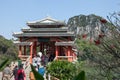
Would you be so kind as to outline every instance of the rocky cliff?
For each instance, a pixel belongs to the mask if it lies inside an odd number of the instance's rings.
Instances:
[[[102,33],[105,33],[107,29],[106,30],[106,26],[102,24],[100,20],[103,19],[105,19],[101,17],[93,14],[90,15],[80,15],[69,18],[67,25],[69,27],[69,31],[73,31],[77,34],[75,35],[81,35],[84,39],[86,37],[90,39],[93,39],[97,36]]]

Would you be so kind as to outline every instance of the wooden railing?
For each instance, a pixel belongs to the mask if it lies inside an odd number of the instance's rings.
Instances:
[[[66,60],[70,59],[73,60],[73,56],[56,56],[54,60]]]
[[[27,58],[25,62],[24,61],[24,65],[23,68],[26,69],[30,64],[30,56],[27,56]]]
[[[22,61],[26,61],[28,59],[29,55],[23,55],[19,56]]]

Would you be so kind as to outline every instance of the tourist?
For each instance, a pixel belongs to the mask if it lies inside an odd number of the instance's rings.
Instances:
[[[37,55],[39,55],[40,59],[42,56],[42,52],[38,52]]]
[[[37,59],[36,55],[34,55],[32,61],[32,65],[35,66],[37,65]]]
[[[33,72],[31,70],[29,76],[30,80],[36,80]]]
[[[40,65],[41,67],[41,58],[37,53],[37,65],[38,69]]]
[[[54,60],[55,56],[53,53],[51,53],[48,61],[50,62]]]
[[[8,65],[4,68],[3,73],[2,80],[10,80],[11,72],[9,65],[7,64]]]
[[[17,75],[17,80],[26,80],[26,76],[23,68],[23,65],[20,65],[18,70],[17,73],[18,77]]]
[[[41,57],[41,64],[45,65],[45,55],[44,53]]]
[[[48,63],[49,57],[49,54],[46,54],[45,57],[44,61],[45,63],[45,67]]]
[[[13,70],[13,72],[14,80],[17,80],[17,76],[18,66],[16,65]]]
[[[43,76],[44,76],[45,70],[44,66],[42,65],[41,65],[38,70],[38,73]]]

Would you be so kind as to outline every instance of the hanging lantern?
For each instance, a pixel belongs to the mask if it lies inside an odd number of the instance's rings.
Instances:
[[[105,19],[100,19],[100,22],[103,23],[107,23],[107,20]]]

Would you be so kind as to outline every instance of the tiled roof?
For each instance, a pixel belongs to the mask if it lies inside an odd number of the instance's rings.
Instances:
[[[33,25],[57,25],[55,24],[60,25],[65,25],[67,24],[63,21],[56,20],[50,17],[47,17],[43,19],[38,21],[27,22],[27,24],[28,26]]]

